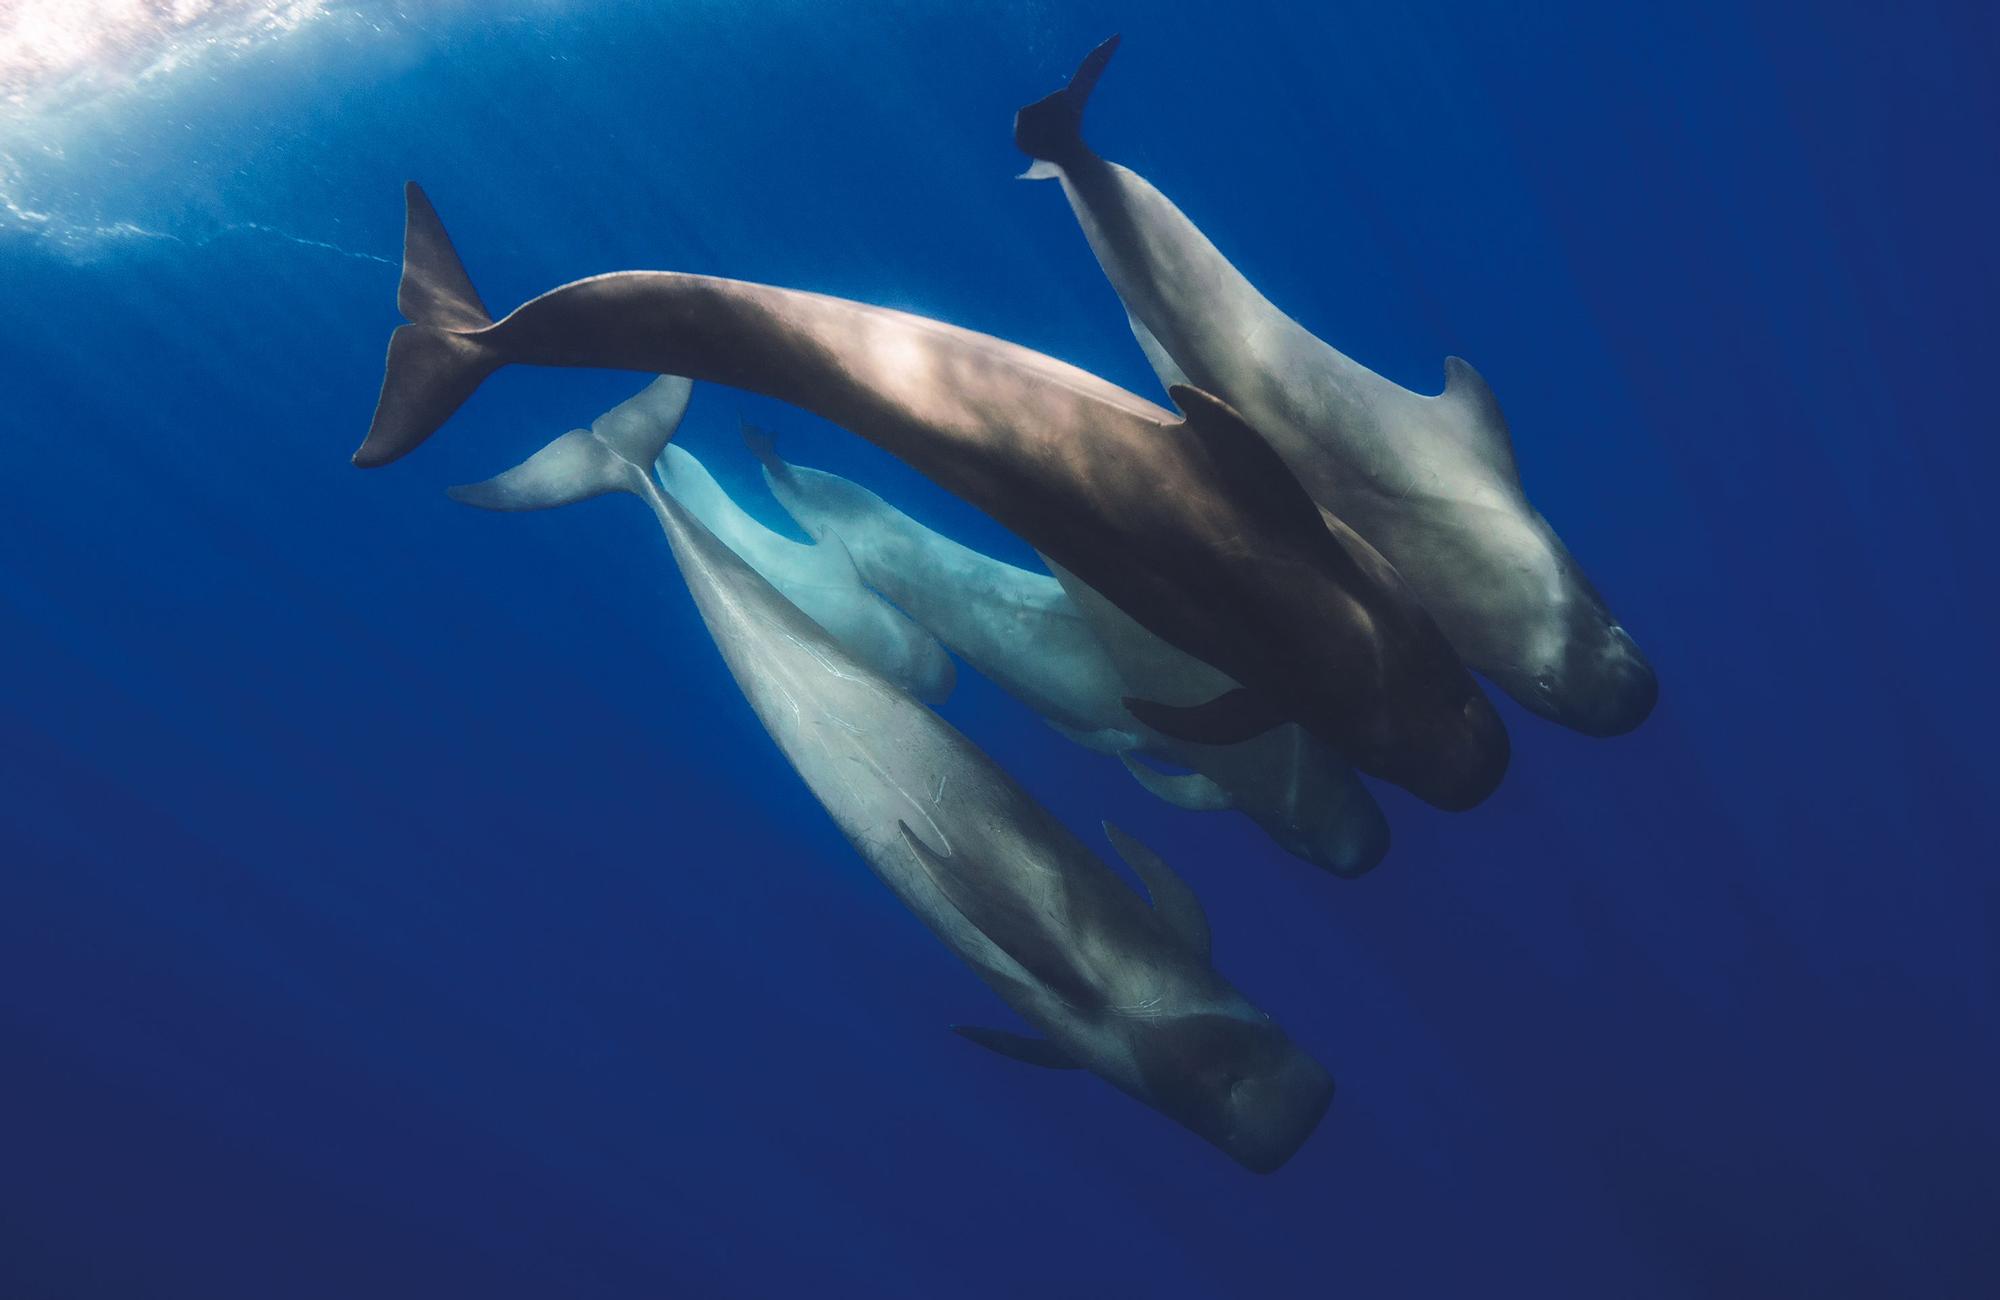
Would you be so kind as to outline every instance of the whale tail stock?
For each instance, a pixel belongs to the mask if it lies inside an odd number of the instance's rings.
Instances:
[[[673,438],[688,404],[691,382],[679,376],[661,376],[641,392],[599,417],[589,429],[576,429],[557,438],[521,464],[485,482],[447,489],[447,495],[460,503],[495,511],[522,511],[552,508],[616,491],[644,493],[649,470]]]
[[[482,335],[493,324],[432,204],[418,184],[407,182],[404,259],[397,306],[410,323],[397,327],[390,339],[381,393],[368,434],[353,457],[353,464],[366,469],[386,464],[407,453],[433,433],[505,361]]]
[[[1066,87],[1018,110],[1015,122],[1015,143],[1023,152],[1039,160],[1059,166],[1085,148],[1080,133],[1083,112],[1095,84],[1122,39],[1114,34],[1084,57]],[[1051,169],[1032,167],[1023,178],[1040,179],[1054,174]]]

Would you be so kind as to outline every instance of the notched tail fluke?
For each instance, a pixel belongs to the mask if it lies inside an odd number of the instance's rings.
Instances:
[[[661,376],[638,394],[597,418],[590,429],[576,429],[558,438],[518,466],[484,482],[450,488],[447,493],[454,501],[486,510],[519,511],[547,509],[614,492],[645,493],[647,473],[676,433],[690,399],[691,381],[679,376]]]
[[[1084,148],[1080,133],[1083,111],[1097,81],[1119,44],[1121,37],[1114,34],[1085,57],[1065,87],[1019,110],[1015,121],[1015,141],[1018,148],[1032,157],[1060,165]]]
[[[429,199],[414,181],[406,185],[406,228],[403,272],[398,292],[398,308],[411,321],[393,332],[389,346],[382,389],[369,431],[352,462],[366,469],[397,460],[431,435],[503,361],[479,335],[493,324]]]

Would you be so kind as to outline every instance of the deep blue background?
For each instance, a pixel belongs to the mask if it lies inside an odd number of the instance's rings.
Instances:
[[[1973,1296],[1997,1285],[1993,542],[2000,33],[1987,6],[1639,4],[922,3],[541,5],[512,20],[394,19],[373,39],[308,35],[150,100],[72,151],[77,221],[129,220],[162,233],[66,252],[18,232],[0,238],[0,612],[0,1295],[194,1297],[783,1295]],[[1011,114],[1117,29],[1128,39],[1091,109],[1093,143],[1161,185],[1282,306],[1363,362],[1428,392],[1448,351],[1471,357],[1507,404],[1528,486],[1660,669],[1661,708],[1635,736],[1591,742],[1505,708],[1516,742],[1510,781],[1485,807],[1450,817],[1385,791],[1397,847],[1375,875],[1346,884],[1285,858],[1239,819],[1172,812],[968,673],[947,713],[1079,829],[1108,814],[1163,847],[1208,900],[1223,969],[1335,1071],[1342,1090],[1319,1133],[1285,1170],[1260,1180],[1093,1079],[1015,1068],[945,1032],[1004,1013],[867,874],[757,727],[698,625],[647,511],[621,499],[525,518],[462,511],[440,489],[497,471],[636,388],[635,376],[505,372],[421,453],[376,473],[347,465],[373,405],[395,282],[397,251],[402,179],[423,179],[496,310],[574,276],[635,266],[705,271],[856,296],[988,330],[1157,392],[1058,190],[1012,182]],[[1020,557],[992,526],[854,439],[771,403],[704,389],[686,443],[736,486],[754,482],[729,432],[740,409],[780,428],[795,459],[856,474],[966,539]]]

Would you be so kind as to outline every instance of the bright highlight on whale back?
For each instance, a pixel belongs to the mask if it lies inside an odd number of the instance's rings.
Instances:
[[[1180,418],[1076,367],[1012,343],[902,311],[750,282],[672,272],[615,272],[568,283],[536,297],[492,325],[426,198],[414,185],[408,190],[407,267],[399,300],[416,318],[392,334],[379,403],[356,463],[384,465],[428,438],[493,371],[510,364],[666,372],[745,389],[797,405],[885,448],[1067,567],[1155,635],[1242,683],[1240,690],[1192,709],[1133,698],[1126,706],[1155,730],[1197,743],[1235,743],[1296,720],[1363,770],[1395,782],[1442,809],[1469,809],[1493,791],[1510,754],[1504,727],[1425,609],[1367,543],[1324,518],[1284,460],[1228,403],[1194,387],[1171,390]]]

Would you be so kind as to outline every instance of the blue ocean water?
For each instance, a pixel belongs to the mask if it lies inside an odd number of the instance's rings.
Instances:
[[[544,3],[345,7],[242,49],[212,51],[83,106],[10,104],[0,159],[0,380],[8,451],[0,564],[0,1296],[39,1297],[670,1296],[1972,1296],[2000,1287],[1995,838],[1993,543],[2000,23],[1984,6],[1172,3]],[[1318,1133],[1285,1169],[1261,1179],[1092,1078],[1017,1068],[946,1032],[1005,1013],[867,873],[755,723],[699,624],[648,512],[620,498],[524,518],[462,510],[441,489],[498,471],[637,388],[634,375],[505,371],[422,451],[382,471],[354,470],[394,313],[402,180],[422,179],[496,310],[586,273],[652,266],[786,284],[925,312],[1048,351],[1148,395],[1158,390],[1055,187],[1016,183],[1010,118],[1112,30],[1127,38],[1090,108],[1089,139],[1166,190],[1270,295],[1322,336],[1397,381],[1435,392],[1447,352],[1472,358],[1507,405],[1527,486],[1660,670],[1659,711],[1631,737],[1588,741],[1502,702],[1516,754],[1506,786],[1478,810],[1449,816],[1383,789],[1396,847],[1373,875],[1341,882],[1286,857],[1240,819],[1174,812],[967,671],[946,713],[1079,831],[1108,815],[1161,846],[1207,901],[1221,968],[1336,1074],[1341,1090]],[[761,398],[699,389],[684,442],[745,496],[762,491],[733,433],[739,412],[780,433],[793,460],[850,474],[967,542],[1025,563],[1021,543],[854,437]]]

